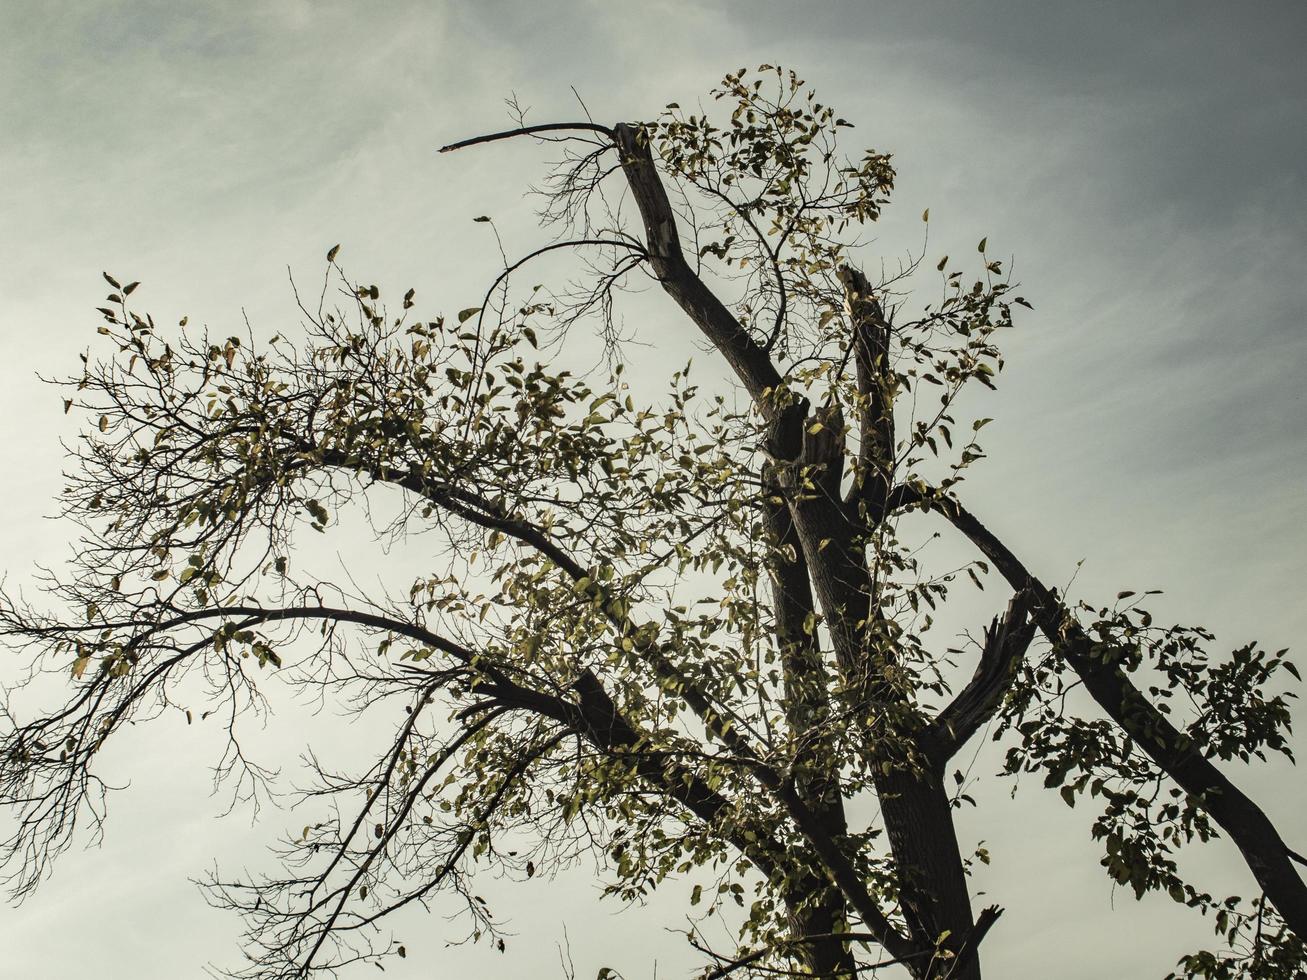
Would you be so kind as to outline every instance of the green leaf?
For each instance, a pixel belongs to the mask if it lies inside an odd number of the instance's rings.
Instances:
[[[460,324],[464,322],[481,311],[481,307],[471,307],[460,311],[457,316],[457,319]]]
[[[329,263],[334,262],[340,248],[340,244],[337,244],[330,248],[327,254],[327,260]]]

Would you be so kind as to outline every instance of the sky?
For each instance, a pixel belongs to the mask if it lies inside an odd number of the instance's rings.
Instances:
[[[968,254],[987,235],[992,254],[1009,255],[1034,310],[1006,340],[1001,390],[984,404],[990,458],[967,480],[968,505],[1044,578],[1102,599],[1124,589],[1165,589],[1152,609],[1161,618],[1208,625],[1228,648],[1255,638],[1271,649],[1301,646],[1307,622],[1307,415],[1302,256],[1307,253],[1307,74],[1300,65],[1307,10],[1299,3],[788,2],[312,2],[304,0],[211,3],[7,0],[0,35],[0,335],[9,341],[0,371],[0,438],[11,462],[0,474],[0,564],[13,584],[65,555],[69,529],[52,519],[71,421],[43,377],[73,372],[95,333],[105,271],[142,282],[140,297],[157,318],[274,330],[295,320],[286,274],[319,275],[325,250],[339,241],[347,270],[450,311],[476,304],[498,252],[476,215],[490,213],[511,251],[541,243],[525,193],[545,158],[525,143],[438,157],[440,144],[507,125],[506,98],[515,97],[537,122],[577,118],[583,105],[600,122],[650,118],[671,100],[689,106],[727,71],[767,62],[793,67],[848,120],[859,143],[894,153],[900,179],[866,262],[921,244],[920,211],[931,208],[929,255]],[[22,907],[0,911],[0,979],[187,978],[237,958],[237,922],[207,905],[191,881],[211,867],[257,866],[263,846],[297,815],[218,817],[223,803],[208,796],[211,736],[163,722],[133,732],[107,764],[129,787],[116,796],[102,847],[66,854],[53,879]],[[984,946],[990,976],[1160,976],[1209,934],[1163,899],[1141,903],[1112,889],[1087,838],[1088,815],[1040,797],[1033,783],[1009,801],[1006,786],[960,820],[964,841],[986,840],[996,863],[976,885],[1009,909]],[[387,972],[399,978],[562,976],[561,945],[583,979],[608,964],[630,979],[689,975],[675,885],[646,909],[601,903],[588,867],[551,882],[487,883],[518,935],[505,954],[443,946],[450,928],[439,915],[404,923],[413,955]],[[1234,771],[1300,851],[1307,845],[1307,790],[1298,770],[1279,764]],[[271,756],[293,759],[311,735],[349,752],[351,732],[287,706],[262,736]],[[1216,894],[1246,887],[1237,854],[1219,842],[1191,864]],[[687,324],[667,316],[649,326],[649,367],[683,362]]]

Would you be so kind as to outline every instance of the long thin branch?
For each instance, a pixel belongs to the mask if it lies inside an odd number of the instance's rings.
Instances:
[[[612,129],[592,122],[574,122],[570,123],[555,123],[527,126],[471,138],[442,146],[438,152],[442,153],[449,152],[472,146],[523,136],[554,132],[569,132],[588,131],[597,133],[611,139],[613,135]]]
[[[725,963],[703,975],[700,980],[719,980],[762,959],[771,954],[787,948],[833,941],[850,943],[856,942],[879,941],[873,934],[853,931],[811,934],[789,939],[774,946],[765,947]],[[885,959],[872,964],[853,966],[853,973],[867,972],[906,963],[930,954],[931,950],[920,950],[901,957]]]

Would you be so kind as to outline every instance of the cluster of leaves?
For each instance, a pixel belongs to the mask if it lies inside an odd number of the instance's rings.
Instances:
[[[1085,718],[1074,708],[1076,680],[1069,673],[1055,644],[1040,659],[1023,663],[1008,695],[994,737],[1013,731],[1021,740],[1006,751],[1005,774],[1043,772],[1045,787],[1056,789],[1069,807],[1081,799],[1100,800],[1102,809],[1091,827],[1094,838],[1104,843],[1103,866],[1114,881],[1131,889],[1137,900],[1153,890],[1214,917],[1216,931],[1237,951],[1251,923],[1258,923],[1257,964],[1249,965],[1254,954],[1195,954],[1180,961],[1187,977],[1246,976],[1290,976],[1283,964],[1301,968],[1301,943],[1277,921],[1273,908],[1260,897],[1249,902],[1236,896],[1219,901],[1182,878],[1175,854],[1185,843],[1210,841],[1218,835],[1200,799],[1184,792],[1135,743],[1128,733],[1104,718]],[[1154,706],[1180,728],[1178,748],[1221,760],[1265,758],[1268,749],[1293,759],[1290,744],[1292,691],[1278,690],[1284,673],[1297,680],[1299,672],[1283,650],[1269,655],[1251,643],[1219,658],[1210,654],[1211,633],[1199,627],[1157,626],[1134,592],[1120,592],[1115,608],[1079,607],[1092,642],[1091,655],[1103,668],[1138,675]]]

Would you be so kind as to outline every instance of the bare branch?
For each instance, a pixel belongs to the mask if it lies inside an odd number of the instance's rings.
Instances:
[[[445,153],[472,146],[509,139],[521,136],[560,132],[594,132],[611,139],[613,134],[611,129],[592,122],[577,122],[573,123],[555,123],[527,126],[471,138],[442,146],[438,152]]]

